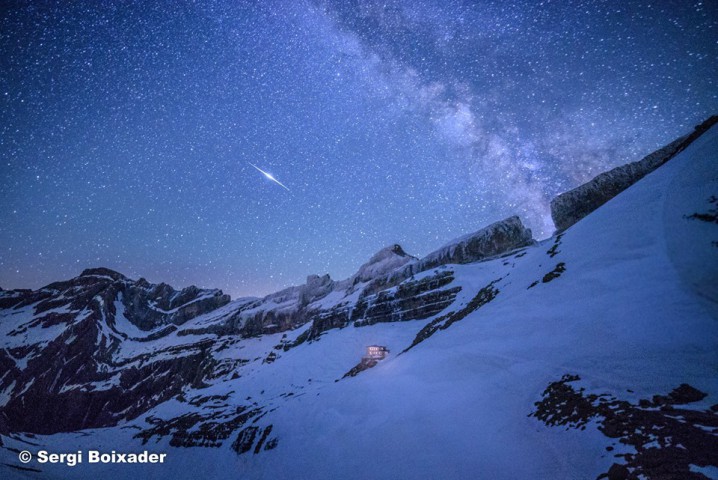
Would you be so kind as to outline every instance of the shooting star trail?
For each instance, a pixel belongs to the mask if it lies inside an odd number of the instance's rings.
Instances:
[[[255,165],[251,163],[248,162],[250,165],[260,172],[268,179],[274,182],[284,188],[288,191],[290,191],[291,190],[271,175],[270,173],[266,172]]]

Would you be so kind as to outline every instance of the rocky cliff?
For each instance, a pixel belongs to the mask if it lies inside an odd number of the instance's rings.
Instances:
[[[219,290],[203,290],[192,286],[179,292],[164,284],[154,285],[143,280],[133,281],[109,269],[88,269],[75,279],[51,284],[36,291],[4,291],[0,293],[0,305],[4,308],[0,328],[5,339],[5,348],[0,351],[0,363],[5,367],[0,378],[0,430],[20,430],[44,433],[110,425],[124,418],[132,418],[181,391],[187,385],[200,385],[205,372],[214,362],[201,347],[193,346],[179,355],[155,355],[156,361],[148,364],[143,361],[148,355],[124,358],[117,353],[127,341],[147,341],[167,334],[185,322],[214,310],[228,303],[230,298]]]
[[[698,126],[691,134],[681,137],[638,161],[626,164],[600,174],[588,182],[574,189],[559,195],[551,201],[551,215],[557,230],[562,231],[568,228],[635,183],[646,175],[652,172],[683,150],[712,126],[718,122],[718,116],[713,116]]]
[[[512,216],[500,221],[496,222],[478,231],[455,240],[426,256],[411,270],[415,272],[422,271],[444,264],[461,264],[474,262],[497,256],[515,249],[527,246],[534,243],[531,230],[525,227],[518,216]]]

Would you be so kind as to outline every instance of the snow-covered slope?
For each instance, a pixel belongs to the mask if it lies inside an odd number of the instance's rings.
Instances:
[[[2,478],[342,478],[591,479],[608,472],[616,478],[710,478],[718,472],[718,375],[718,227],[716,223],[718,186],[718,127],[713,127],[671,160],[601,206],[560,235],[483,262],[443,265],[414,274],[403,281],[346,296],[328,287],[317,314],[297,327],[250,337],[206,328],[226,320],[258,300],[242,300],[189,320],[161,338],[147,342],[124,341],[112,355],[139,368],[143,362],[172,361],[189,351],[208,362],[206,370],[179,392],[115,426],[49,435],[31,435],[4,430],[0,452]],[[41,448],[55,453],[90,450],[168,453],[162,465],[80,465],[20,464],[17,455],[21,449],[36,454]],[[384,345],[391,351],[385,360],[351,378],[343,376],[359,362],[367,345]],[[3,361],[21,369],[14,359],[20,344],[5,346]],[[278,307],[301,295],[295,291],[275,298]],[[117,330],[132,338],[136,332],[129,326],[115,322]],[[329,283],[313,279],[315,290]]]

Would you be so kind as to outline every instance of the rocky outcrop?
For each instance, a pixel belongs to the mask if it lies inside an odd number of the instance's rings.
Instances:
[[[718,116],[713,116],[695,128],[691,134],[676,140],[638,161],[617,167],[607,172],[602,173],[586,183],[572,190],[561,194],[551,201],[551,215],[557,230],[562,231],[568,228],[635,183],[646,175],[652,172],[683,150],[706,131],[718,122]]]
[[[704,467],[718,464],[718,438],[714,433],[718,423],[716,408],[701,409],[694,406],[680,407],[701,400],[707,395],[687,384],[682,384],[667,395],[654,395],[653,400],[643,399],[635,404],[606,393],[599,394],[586,392],[585,386],[576,388],[573,384],[581,380],[579,376],[567,374],[561,380],[550,383],[544,392],[542,400],[535,403],[536,408],[530,415],[550,426],[558,426],[576,429],[596,428],[611,441],[605,451],[612,452],[617,442],[633,448],[627,453],[619,454],[614,457],[623,458],[624,463],[614,463],[607,472],[599,475],[597,479],[703,479],[708,478],[692,469],[693,465]]]
[[[166,420],[150,416],[146,421],[153,426],[136,434],[135,438],[141,439],[144,445],[155,437],[159,438],[170,437],[169,444],[174,447],[218,447],[236,431],[240,431],[239,436],[233,447],[239,454],[247,452],[254,442],[254,433],[249,440],[247,433],[260,430],[256,427],[241,428],[248,423],[263,413],[261,408],[246,406],[233,407],[225,402],[226,398],[221,396],[213,398],[207,397],[199,400],[212,400],[210,414],[190,413]],[[272,429],[271,425],[265,429],[268,436]],[[237,448],[238,444],[247,446],[246,450]],[[193,402],[194,407],[201,403]]]
[[[184,349],[176,348],[167,358],[118,366],[112,360],[112,352],[121,340],[107,336],[102,324],[102,312],[100,302],[93,302],[87,315],[80,321],[72,324],[63,334],[39,350],[28,352],[25,369],[12,368],[9,375],[0,381],[0,390],[8,389],[14,393],[0,409],[11,431],[25,431],[50,434],[58,432],[115,425],[119,420],[134,418],[153,406],[167,400],[188,386],[201,387],[205,375],[211,371],[214,364],[206,346],[198,345]],[[156,352],[161,357],[163,352]]]
[[[461,289],[460,287],[443,288],[450,285],[454,279],[453,272],[445,270],[418,280],[404,282],[394,289],[387,290],[360,299],[352,310],[352,320],[355,326],[364,326],[379,323],[394,322],[427,318],[441,311],[453,302],[455,297]]]
[[[328,274],[322,276],[316,275],[308,275],[305,285],[300,288],[298,297],[299,303],[303,306],[307,305],[322,298],[329,294],[335,288],[335,283]]]
[[[410,346],[405,349],[403,353],[409,350],[433,335],[440,330],[444,330],[448,328],[453,324],[463,319],[471,313],[490,302],[499,294],[499,290],[494,285],[502,279],[496,279],[481,289],[475,296],[466,306],[459,310],[436,318],[423,328],[418,333]]]
[[[145,280],[141,279],[137,282],[126,283],[123,292],[122,300],[125,307],[125,314],[130,321],[142,330],[150,330],[162,325],[170,324],[181,325],[191,319],[225,305],[231,300],[230,296],[217,289],[207,290],[200,289],[194,286],[187,287],[179,291],[164,283],[152,285]]]
[[[353,377],[364,371],[377,365],[379,360],[373,358],[363,357],[358,364],[353,367],[348,372],[344,374],[342,378]]]
[[[426,270],[447,264],[462,264],[475,262],[488,259],[522,247],[534,244],[531,230],[525,227],[518,216],[512,216],[494,223],[478,231],[455,240],[428,255],[416,264],[410,266],[410,270],[414,273]]]
[[[66,306],[71,311],[80,310],[86,307],[95,296],[101,294],[108,305],[120,298],[125,308],[125,315],[135,326],[142,330],[150,330],[161,325],[169,324],[180,325],[191,319],[227,304],[231,299],[220,290],[216,289],[209,290],[191,286],[178,291],[166,284],[150,284],[144,278],[134,281],[115,271],[105,268],[85,269],[81,275],[69,280],[50,284],[36,291],[26,290],[3,291],[0,297],[0,308],[12,308],[16,309],[35,304],[34,311],[38,313]],[[108,307],[107,315],[114,316],[114,307]]]
[[[473,233],[459,238],[452,241],[421,259],[415,259],[385,275],[377,277],[364,287],[362,295],[370,295],[395,286],[419,273],[445,265],[470,263],[488,260],[536,243],[532,236],[531,230],[525,227],[518,216],[512,216],[494,223]]]
[[[384,248],[371,257],[369,261],[360,267],[357,273],[351,279],[351,284],[364,283],[382,277],[417,259],[405,252],[400,245],[396,244]]]
[[[311,321],[319,319],[319,328],[322,332],[327,329],[346,325],[350,321],[349,316],[344,312],[346,305],[337,308],[336,303],[342,304],[341,299],[360,291],[360,299],[388,287],[386,277],[417,259],[404,251],[400,245],[394,244],[380,250],[358,269],[357,273],[342,281],[334,281],[327,275],[309,275],[304,285],[290,287],[262,298],[246,303],[237,309],[228,320],[224,327],[212,329],[213,333],[236,334],[248,337],[291,330]],[[327,305],[322,305],[322,299],[333,293],[338,300]]]
[[[327,311],[316,311],[309,318],[312,322],[312,326],[298,338],[294,345],[298,345],[307,340],[317,339],[323,332],[335,328],[342,328],[352,324],[357,327],[372,325],[378,323],[415,320],[427,318],[440,312],[450,305],[454,300],[461,288],[457,287],[446,288],[454,279],[452,271],[442,271],[418,280],[401,283],[397,287],[362,297],[355,304],[340,305]]]

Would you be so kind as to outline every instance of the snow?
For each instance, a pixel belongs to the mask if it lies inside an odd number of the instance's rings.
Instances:
[[[463,244],[468,243],[470,240],[475,239],[487,238],[494,234],[497,229],[505,228],[505,223],[515,221],[511,217],[507,219],[497,221],[474,232],[463,235],[453,239],[443,245],[435,251],[430,253],[422,260],[445,256],[448,252],[452,252]]]
[[[44,328],[40,326],[30,327],[36,317],[34,311],[37,304],[33,304],[19,309],[0,310],[0,348],[14,348],[26,345],[45,343],[57,338],[66,328],[64,324],[59,324]],[[65,307],[59,307],[42,313],[37,318],[50,314],[55,313],[61,314],[70,311]]]
[[[718,480],[718,466],[709,466],[703,467],[695,465],[690,465],[690,470],[693,472],[700,473],[704,475],[708,478],[712,480]]]
[[[399,245],[394,245],[384,248],[371,257],[369,261],[360,267],[358,271],[352,278],[352,284],[354,281],[361,282],[365,282],[387,274],[417,259],[405,254],[401,254],[395,253],[398,251],[404,253]]]
[[[148,301],[148,307],[153,310],[160,313],[165,314],[172,314],[190,305],[216,296],[218,291],[219,290],[208,290],[203,294],[198,296],[192,300],[186,303],[179,305],[174,308],[166,310],[158,307],[154,301]],[[182,293],[183,292],[175,292],[170,298],[170,303]]]
[[[100,279],[109,281],[114,282],[116,279],[108,275],[94,274],[86,274],[81,276],[86,277],[88,277]]]
[[[151,331],[145,331],[140,329],[127,319],[125,315],[125,308],[123,302],[123,296],[121,291],[114,302],[115,313],[114,320],[114,329],[119,333],[133,339],[144,338],[161,329],[164,327],[159,327]]]
[[[499,292],[494,300],[400,355],[430,319],[329,330],[316,340],[285,351],[273,349],[282,341],[293,341],[309,324],[296,331],[242,340],[205,335],[180,337],[175,333],[153,342],[124,342],[122,355],[209,339],[229,345],[215,357],[219,360],[249,360],[238,369],[239,379],[220,378],[193,395],[229,394],[231,406],[256,402],[267,410],[259,425],[272,425],[279,444],[274,450],[238,456],[230,447],[235,434],[219,448],[172,448],[167,437],[144,446],[131,437],[149,416],[171,418],[196,408],[172,399],[119,428],[41,436],[32,440],[57,451],[96,449],[168,453],[168,463],[120,468],[102,465],[69,468],[58,465],[42,465],[44,478],[219,478],[278,479],[286,478],[347,479],[595,478],[617,460],[612,455],[631,450],[602,435],[591,422],[584,431],[548,427],[528,415],[548,384],[567,373],[581,375],[581,386],[632,401],[666,393],[685,382],[709,394],[704,404],[714,404],[718,395],[717,367],[718,319],[714,294],[718,267],[710,240],[717,240],[714,226],[684,218],[707,207],[706,198],[716,193],[718,132],[716,126],[673,159],[568,229],[561,238],[553,258],[546,253],[558,240],[552,238],[525,249],[525,256],[513,255],[486,262],[443,267],[454,271],[455,281],[449,286],[463,286],[450,310],[458,310],[493,280]],[[386,345],[392,353],[375,367],[351,378],[340,378],[359,361],[367,345]],[[16,463],[14,449],[28,448],[20,441],[5,437],[0,462]],[[561,261],[566,271],[548,283],[540,280]],[[716,479],[716,467],[693,466],[694,470]],[[335,305],[344,300],[330,294],[315,305]],[[279,355],[273,363],[261,363],[271,351]],[[9,478],[24,478],[22,472],[6,469]],[[211,318],[219,320],[230,311],[228,307]],[[617,447],[610,455],[605,452],[609,444]]]
[[[214,310],[206,314],[195,317],[186,322],[179,327],[179,330],[187,330],[194,329],[220,323],[247,305],[259,301],[260,299],[253,297],[245,297],[230,302],[224,306]]]
[[[10,384],[1,391],[0,392],[0,407],[6,405],[9,400],[11,399],[11,395],[14,389],[16,384],[16,382],[14,379]]]
[[[334,307],[342,305],[353,305],[356,303],[363,292],[364,287],[368,285],[369,282],[360,282],[348,288],[348,281],[343,281],[334,286],[336,289],[317,301],[311,303],[308,307],[308,309],[319,309],[328,310]]]

